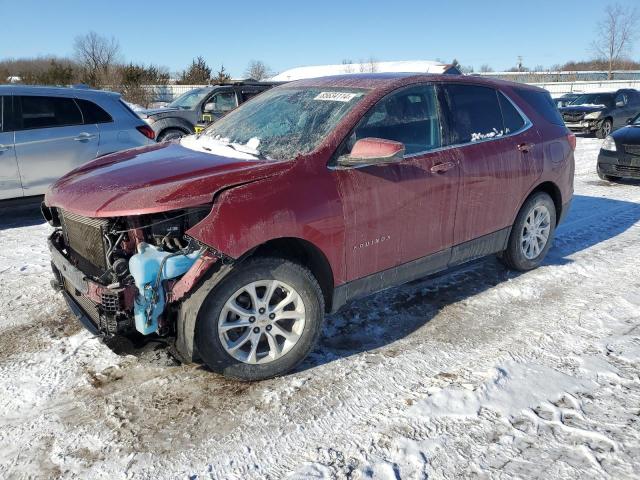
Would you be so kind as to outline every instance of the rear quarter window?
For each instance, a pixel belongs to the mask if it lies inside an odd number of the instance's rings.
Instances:
[[[76,99],[76,101],[82,111],[84,123],[87,124],[108,123],[113,121],[112,117],[102,108],[96,104],[94,102],[82,99]]]
[[[549,122],[556,125],[565,125],[555,103],[548,92],[543,92],[534,90],[519,88],[515,88],[516,92],[540,115]]]

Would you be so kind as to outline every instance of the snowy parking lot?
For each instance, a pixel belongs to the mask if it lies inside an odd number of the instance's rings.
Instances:
[[[253,384],[230,382],[197,365],[177,365],[159,343],[135,349],[123,342],[107,346],[81,329],[49,286],[50,272],[46,238],[51,230],[32,209],[0,211],[0,430],[0,478],[287,478],[372,478],[379,479],[448,478],[637,478],[640,462],[640,182],[602,182],[594,171],[600,140],[579,137],[576,155],[576,181],[573,207],[541,269],[524,274],[508,272],[495,258],[487,258],[435,279],[425,279],[357,301],[327,319],[321,344],[297,371],[285,377]]]

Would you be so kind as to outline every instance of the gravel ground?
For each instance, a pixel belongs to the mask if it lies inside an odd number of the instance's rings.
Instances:
[[[106,345],[79,328],[49,286],[49,262],[45,241],[50,229],[28,208],[0,211],[0,438],[0,478],[352,478],[636,478],[640,468],[640,255],[640,182],[610,183],[599,180],[594,172],[599,140],[579,137],[576,158],[576,198],[544,266],[525,275],[507,271],[492,257],[436,279],[419,281],[355,302],[327,320],[321,344],[298,371],[283,378],[252,384],[232,383],[196,365],[177,365],[159,343],[136,350],[125,344]]]

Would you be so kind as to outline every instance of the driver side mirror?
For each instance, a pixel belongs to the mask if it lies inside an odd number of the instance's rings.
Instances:
[[[216,106],[215,102],[209,102],[205,104],[204,108],[204,112],[209,113],[211,113],[215,111]]]
[[[633,123],[634,119],[634,117],[633,117],[626,119],[626,123],[627,125],[631,125]]]
[[[354,145],[350,154],[342,156],[338,158],[338,164],[347,167],[355,167],[369,165],[395,163],[402,161],[405,151],[405,147],[403,143],[386,139],[372,138],[364,138],[357,141]]]

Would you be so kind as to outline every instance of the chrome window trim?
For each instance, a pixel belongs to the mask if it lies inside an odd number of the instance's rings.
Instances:
[[[498,94],[502,94],[513,106],[524,121],[524,125],[518,130],[502,136],[483,139],[462,143],[458,143],[418,152],[403,156],[403,161],[407,159],[411,159],[431,153],[437,153],[455,148],[460,148],[487,142],[500,140],[518,135],[527,131],[533,126],[533,122],[529,118],[522,110],[506,93],[499,89],[494,87],[487,87],[493,89]],[[387,164],[381,163],[374,163],[355,166],[349,166],[331,165],[327,167],[331,170],[346,170],[355,169],[372,166],[399,164],[403,162],[391,162]],[[482,86],[486,88],[484,85],[467,84],[463,85]]]
[[[523,133],[531,128],[533,124],[526,114],[521,109],[518,105],[513,102],[511,98],[499,89],[493,89],[498,93],[502,94],[511,104],[513,106],[524,121],[524,125],[518,130],[505,135],[502,135],[498,137],[494,137],[467,142],[453,144],[438,148],[424,151],[405,156],[402,158],[411,158],[433,152],[438,152],[454,148],[464,147],[492,141],[496,141],[514,136]]]

